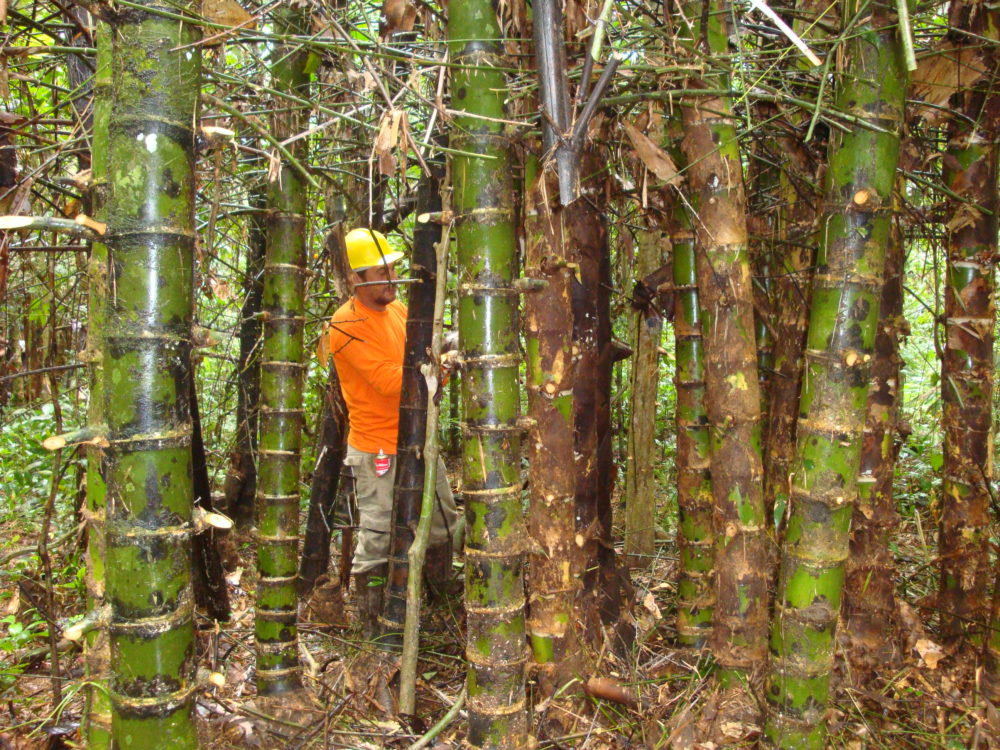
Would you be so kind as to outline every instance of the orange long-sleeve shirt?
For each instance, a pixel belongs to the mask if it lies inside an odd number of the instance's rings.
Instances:
[[[350,428],[348,438],[349,445],[361,451],[375,453],[381,450],[391,455],[396,453],[407,313],[407,308],[398,300],[391,303],[381,312],[370,309],[353,297],[332,316],[326,335],[322,337],[318,353],[322,362],[333,356],[343,395],[349,411]]]

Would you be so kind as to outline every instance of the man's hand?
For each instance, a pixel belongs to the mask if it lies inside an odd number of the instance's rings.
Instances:
[[[443,352],[441,356],[441,375],[440,380],[442,387],[447,383],[451,375],[459,367],[458,351],[454,349]]]

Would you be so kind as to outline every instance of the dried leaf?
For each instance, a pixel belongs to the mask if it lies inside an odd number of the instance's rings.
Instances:
[[[209,283],[213,293],[216,298],[223,302],[231,300],[233,297],[229,284],[224,280],[218,279],[213,275],[209,277]]]
[[[949,232],[953,233],[970,226],[972,226],[981,219],[982,215],[981,211],[974,205],[970,204],[961,204],[955,211],[951,219],[947,222],[946,226]]]
[[[660,609],[656,603],[655,598],[651,592],[645,595],[642,602],[644,608],[652,614],[657,620],[662,619],[662,615]]]
[[[939,645],[929,639],[923,638],[918,640],[914,646],[927,668],[932,670],[936,669],[938,663],[945,655],[943,651]]]
[[[243,572],[243,568],[240,566],[225,576],[226,582],[230,585],[235,587],[240,585]]]
[[[669,185],[676,185],[680,180],[677,168],[671,157],[636,127],[627,121],[623,121],[622,125],[638,157],[643,163],[647,169]]]
[[[416,6],[408,0],[383,0],[383,11],[386,21],[383,31],[383,37],[388,37],[397,32],[407,32],[413,29],[417,13]]]
[[[983,57],[979,50],[963,47],[956,48],[946,47],[937,53],[922,59],[911,76],[912,88],[915,97],[922,98],[926,104],[938,107],[946,106],[950,98],[959,88],[972,86],[983,78],[986,72]],[[921,110],[924,118],[930,122],[941,120],[950,115],[946,111],[925,107]]]
[[[215,24],[231,27],[239,27],[252,30],[256,26],[254,17],[249,13],[235,0],[202,0],[202,13],[205,19]]]
[[[403,111],[398,109],[393,109],[384,113],[381,119],[378,133],[373,147],[378,159],[380,173],[387,176],[394,174],[396,165],[394,152],[399,140],[400,127]]]

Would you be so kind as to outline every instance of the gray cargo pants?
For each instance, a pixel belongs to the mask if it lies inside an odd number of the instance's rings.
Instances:
[[[375,454],[362,452],[349,445],[344,463],[351,468],[355,481],[355,489],[359,514],[359,532],[352,567],[352,574],[361,574],[387,563],[389,547],[393,489],[397,460],[396,455],[390,456],[390,468],[384,475],[377,476],[375,470]],[[458,513],[443,461],[438,457],[436,490],[438,502],[433,517],[429,546],[447,542],[454,533]]]

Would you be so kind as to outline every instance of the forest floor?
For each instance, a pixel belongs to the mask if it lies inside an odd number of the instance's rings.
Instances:
[[[229,623],[198,620],[199,678],[207,687],[197,696],[196,713],[204,748],[409,748],[445,714],[462,692],[464,628],[460,596],[444,597],[424,607],[416,718],[394,717],[392,688],[397,677],[394,658],[361,638],[351,595],[334,583],[325,585],[301,609],[300,641],[306,688],[299,700],[264,703],[255,697],[253,673],[253,598],[255,575],[252,543],[236,543],[234,565],[227,577],[233,609]],[[603,650],[599,665],[552,700],[533,702],[533,747],[544,749],[583,748],[601,750],[636,748],[691,750],[754,746],[761,727],[738,711],[712,678],[710,663],[696,653],[673,647],[675,545],[665,541],[647,570],[633,572],[634,604],[629,615],[636,635],[626,648]],[[869,679],[858,679],[839,652],[832,707],[828,712],[831,748],[1000,748],[1000,713],[977,690],[983,674],[967,656],[947,653],[934,643],[932,609],[902,605],[899,621],[900,660]],[[30,551],[38,536],[23,519],[7,518],[0,527],[0,750],[50,750],[79,747],[78,728],[83,705],[83,658],[76,647],[64,648],[54,669],[47,635],[47,595],[37,557]],[[900,589],[911,602],[934,588],[933,548],[927,545],[919,512],[903,520],[898,547]],[[78,535],[70,535],[52,557],[54,609],[59,616],[83,613],[82,569]],[[424,746],[438,750],[462,747],[463,721],[459,716]],[[596,690],[581,690],[591,676],[604,679]],[[225,678],[219,687],[209,682],[212,671]]]

